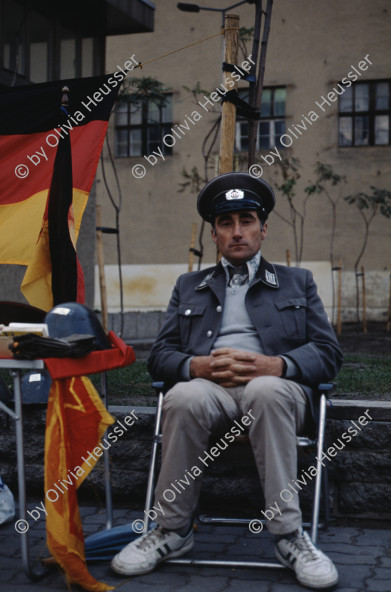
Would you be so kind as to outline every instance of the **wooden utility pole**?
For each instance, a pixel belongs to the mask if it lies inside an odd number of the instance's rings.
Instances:
[[[234,143],[235,139],[236,106],[229,101],[225,101],[222,106],[222,114],[220,144],[220,149],[219,172],[221,174],[228,172],[232,172],[233,168]],[[237,61],[239,34],[239,16],[227,14],[225,20],[224,42],[225,42],[224,59],[225,63],[237,65]],[[237,83],[232,77],[231,72],[223,72],[223,85],[228,89],[233,90],[237,87]]]

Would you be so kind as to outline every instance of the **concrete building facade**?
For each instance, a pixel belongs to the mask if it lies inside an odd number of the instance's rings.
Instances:
[[[346,182],[325,186],[335,206],[337,216],[333,251],[334,265],[342,264],[342,311],[344,320],[353,320],[355,303],[355,263],[363,244],[365,228],[362,212],[342,198],[362,192],[372,194],[372,188],[391,190],[390,91],[391,70],[390,5],[387,0],[319,0],[276,0],[273,6],[264,84],[265,89],[258,150],[256,156],[259,174],[275,187],[282,184],[280,160],[283,154],[300,160],[294,202],[299,212],[305,213],[302,264],[313,269],[327,308],[331,311],[332,297],[330,251],[333,208],[325,192],[308,196],[304,190],[316,180],[315,168],[317,161],[330,166],[334,172],[346,176]],[[222,82],[222,58],[221,13],[206,12],[190,13],[178,10],[176,0],[159,0],[156,4],[154,33],[108,37],[106,47],[106,69],[111,72],[131,56],[145,65],[129,73],[128,78],[151,77],[160,80],[170,97],[171,104],[160,112],[160,132],[138,129],[149,124],[140,113],[136,116],[120,106],[111,121],[108,137],[122,193],[120,229],[125,311],[161,310],[165,308],[175,276],[188,268],[189,249],[194,223],[199,234],[201,222],[196,210],[196,192],[190,184],[181,192],[181,184],[187,181],[182,172],[196,171],[203,180],[206,176],[202,151],[203,140],[221,111],[220,103],[207,98]],[[391,244],[391,221],[378,212],[370,225],[368,243],[360,265],[365,265],[370,319],[383,320],[387,313]],[[269,220],[269,235],[263,246],[263,255],[271,261],[286,262],[288,250],[295,265],[295,247],[288,201],[277,189],[277,205]],[[107,234],[104,244],[109,310],[115,313],[119,305],[117,256],[115,240]],[[97,180],[97,201],[103,208],[105,223],[113,226],[115,215],[99,168]],[[246,123],[237,122],[235,167],[246,171]],[[250,28],[254,20],[254,5],[244,4],[230,11],[240,16],[240,26]],[[213,264],[217,255],[205,227],[202,265]],[[104,153],[106,178],[117,200],[115,181],[106,148]],[[209,179],[217,175],[218,141],[212,151],[207,174]],[[251,55],[251,40],[247,40],[239,53],[238,64]],[[215,0],[200,0],[198,6],[224,9],[224,4]],[[95,303],[99,308],[99,288],[96,280]],[[239,88],[246,92],[249,83],[240,80]],[[191,93],[198,86],[200,93]]]
[[[222,111],[220,101],[213,98],[222,81],[223,38],[219,29],[226,4],[219,0],[200,0],[198,14],[180,11],[175,0],[128,0],[101,0],[69,3],[66,13],[47,0],[0,0],[0,87],[125,69],[136,84],[159,80],[168,99],[161,107],[147,100],[141,110],[137,104],[118,102],[110,124],[108,138],[112,159],[104,146],[104,172],[100,165],[83,222],[77,249],[87,278],[87,304],[100,308],[98,273],[95,263],[95,204],[102,205],[103,225],[114,228],[116,215],[105,184],[104,176],[117,207],[119,202],[118,184],[122,195],[119,215],[124,311],[140,313],[153,312],[156,319],[165,308],[176,276],[189,268],[189,249],[196,224],[196,250],[201,249],[198,239],[202,223],[195,208],[198,187],[218,173],[219,140],[212,147],[207,169],[202,154],[203,142]],[[295,241],[287,198],[276,187],[282,183],[280,160],[283,156],[300,160],[293,200],[299,214],[305,214],[301,265],[312,268],[328,311],[334,319],[338,273],[334,271],[334,288],[331,281],[330,247],[335,203],[336,223],[332,254],[334,267],[342,266],[342,320],[355,319],[355,263],[366,239],[363,213],[370,218],[370,210],[360,211],[342,198],[359,193],[373,194],[371,187],[387,190],[391,188],[391,127],[390,5],[388,0],[274,0],[271,22],[256,159],[258,173],[276,188],[277,205],[269,220],[269,235],[263,247],[263,256],[272,261],[286,263],[288,251],[291,264],[296,264]],[[359,266],[365,267],[369,319],[386,320],[388,307],[391,235],[390,221],[378,211],[370,225],[367,245]],[[117,243],[114,234],[104,236],[104,253],[109,312],[118,313],[120,303]],[[5,265],[0,268],[0,299],[24,301],[19,289],[25,268]],[[325,192],[308,195],[304,190],[316,180],[315,168],[317,161],[331,167],[334,172],[347,178],[335,186],[325,183],[330,200]],[[235,168],[247,171],[246,120],[238,118],[235,146]],[[254,4],[244,3],[231,11],[240,16],[240,26],[249,29],[254,23]],[[206,226],[202,237],[202,267],[214,263],[216,254]],[[251,40],[248,36],[239,49],[238,64],[251,61]],[[248,93],[248,82],[239,81],[239,93]],[[219,12],[207,12],[201,8],[216,8]],[[141,61],[142,69],[132,67]]]

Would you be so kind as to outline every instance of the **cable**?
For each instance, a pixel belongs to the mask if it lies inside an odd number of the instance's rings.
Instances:
[[[134,69],[140,68],[141,69],[147,64],[151,63],[178,52],[193,46],[201,43],[217,36],[225,33],[225,31],[232,30],[238,30],[236,29],[221,29],[221,31],[208,37],[192,43],[180,48],[173,50],[155,58],[153,58],[145,62],[140,62]]]

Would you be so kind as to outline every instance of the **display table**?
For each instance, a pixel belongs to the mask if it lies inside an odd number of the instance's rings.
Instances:
[[[9,370],[13,379],[14,401],[14,411],[7,405],[0,401],[0,408],[8,414],[15,422],[19,500],[19,519],[15,523],[16,530],[20,533],[21,541],[22,568],[31,580],[39,580],[47,573],[47,569],[33,570],[30,564],[28,537],[28,531],[29,527],[27,519],[23,427],[21,376],[21,372],[25,370],[41,370],[47,368],[53,379],[97,373],[101,374],[101,393],[104,403],[107,409],[106,371],[129,365],[135,361],[134,351],[112,332],[109,332],[109,338],[112,345],[111,349],[93,352],[82,358],[54,358],[31,360],[17,360],[13,358],[0,358],[0,368]],[[109,451],[104,449],[106,513],[107,514],[106,529],[112,528],[113,519],[109,457]]]

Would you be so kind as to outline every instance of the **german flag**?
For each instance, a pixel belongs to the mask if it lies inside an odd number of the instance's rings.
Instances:
[[[50,392],[47,413],[45,444],[45,481],[47,545],[58,564],[64,569],[68,583],[76,583],[86,590],[94,592],[104,592],[114,588],[93,578],[86,567],[84,539],[77,498],[76,490],[91,471],[104,450],[98,445],[106,428],[115,421],[105,408],[97,392],[88,378],[83,376],[62,379],[53,381]]]
[[[27,269],[21,288],[29,303],[44,310],[49,310],[57,303],[68,301],[83,301],[82,273],[76,255],[76,244],[83,214],[94,178],[108,125],[109,116],[124,76],[117,72],[113,75],[79,79],[74,79],[24,86],[3,90],[0,94],[0,226],[0,263],[26,265]],[[69,88],[68,106],[62,105],[64,86]]]

